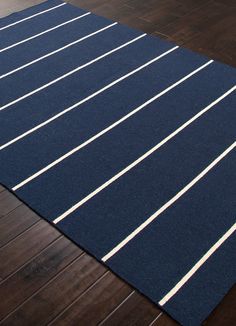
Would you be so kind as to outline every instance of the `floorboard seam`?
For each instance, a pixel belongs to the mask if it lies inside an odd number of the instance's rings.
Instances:
[[[1,320],[1,323],[5,321],[6,320],[20,308],[27,302],[40,292],[50,284],[59,276],[64,272],[76,262],[84,256],[85,254],[86,253],[82,252],[80,254],[69,263],[55,275],[50,279],[41,287],[33,293],[27,298],[22,302],[7,315]]]
[[[19,267],[4,278],[3,279],[0,283],[0,286],[11,277],[23,268],[28,264],[30,263],[41,254],[53,245],[62,238],[64,238],[65,237],[61,234],[58,234],[60,235],[51,242],[44,248],[41,250],[35,255],[29,259],[23,264]]]
[[[16,236],[4,244],[5,245],[0,246],[0,250],[4,249],[5,247],[9,245],[14,241],[16,240],[26,232],[31,230],[34,227],[41,222],[41,219],[40,219],[36,221],[32,224],[32,225],[28,227]]]
[[[111,273],[109,270],[107,270],[91,285],[85,290],[76,298],[66,307],[50,321],[47,325],[48,326],[52,325],[52,323],[53,323],[62,315],[71,307],[83,296],[98,283],[108,274]]]

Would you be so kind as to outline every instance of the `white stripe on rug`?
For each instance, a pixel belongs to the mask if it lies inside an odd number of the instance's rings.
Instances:
[[[51,28],[39,33],[27,38],[22,40],[18,42],[8,46],[2,49],[0,49],[0,53],[4,52],[10,49],[27,42],[32,40],[38,37],[48,33],[59,28],[71,23],[91,13],[87,13],[82,15],[81,15],[74,18],[65,22],[55,26]]]
[[[56,6],[50,8],[37,13],[25,18],[15,22],[7,25],[3,27],[0,28],[0,31],[7,29],[13,26],[28,20],[40,15],[45,14],[43,13],[49,12],[58,8],[62,6],[66,5],[66,3],[61,3],[63,4],[60,4]]]
[[[170,53],[178,48],[179,47],[175,47],[171,49],[162,54],[148,62],[116,80],[105,86],[99,90],[83,99],[75,104],[64,110],[60,112],[54,116],[38,125],[25,132],[1,146],[0,145],[0,150],[1,150],[9,146],[14,143],[46,125],[74,109],[105,91],[106,90],[112,87],[116,84],[143,69],[156,61]]]
[[[52,85],[64,79],[73,74],[98,61],[115,52],[135,42],[146,35],[147,34],[143,34],[131,40],[114,49],[109,51],[102,55],[78,67],[61,76],[42,86],[28,93],[9,103],[1,107],[0,106],[0,111],[1,111],[25,99],[37,93],[42,90],[47,88]],[[113,26],[117,24],[118,23],[114,23]]]
[[[228,91],[205,108],[199,112],[186,122],[164,139],[138,159],[130,165],[124,169],[124,173],[120,172],[118,177],[120,177],[125,173],[145,159],[175,136],[200,117],[212,108],[230,94],[236,89],[236,87],[234,87]],[[75,148],[65,154],[45,167],[29,177],[18,184],[11,189],[14,191],[22,187],[33,180],[46,172],[61,162],[80,150],[100,137],[107,132],[115,127],[114,124],[109,127],[103,130],[97,134]],[[117,179],[115,175],[115,179],[113,182]]]
[[[236,223],[215,243],[202,257],[189,271],[169,292],[157,303],[162,306],[168,302],[184,285],[198,270],[224,243],[229,237],[233,235],[233,234],[236,230]]]
[[[130,234],[122,241],[102,258],[102,261],[105,262],[113,256],[125,246],[141,232],[160,215],[178,200],[209,172],[212,169],[231,152],[236,146],[236,142],[235,142],[230,146],[219,156],[212,162],[199,174],[180,191],[165,204],[152,215],[143,223]],[[161,300],[161,301],[163,305],[165,300]]]

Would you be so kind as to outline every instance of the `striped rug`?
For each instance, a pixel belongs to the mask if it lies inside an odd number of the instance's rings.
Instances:
[[[121,277],[147,296],[183,325],[199,325],[215,307],[235,282],[236,274],[236,213],[235,209],[236,203],[236,70],[165,41],[142,33],[57,0],[52,0],[0,20],[0,181],[21,199],[75,242],[105,264]]]

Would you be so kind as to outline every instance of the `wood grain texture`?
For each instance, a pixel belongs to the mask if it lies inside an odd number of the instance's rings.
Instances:
[[[72,243],[20,202],[15,196],[0,186],[0,313],[1,325],[17,326],[46,325],[77,325],[81,326],[108,325],[174,326],[179,324],[164,313],[160,314],[160,310],[147,299],[133,289]],[[68,2],[129,26],[174,42],[178,44],[229,64],[236,66],[236,0],[83,0],[68,0]],[[218,306],[203,324],[207,326],[229,326],[236,325],[236,285]],[[19,11],[36,4],[44,2],[44,0],[0,0],[0,17]]]
[[[4,216],[8,214],[12,211],[17,207],[21,205],[21,202],[11,193],[5,190],[0,192],[0,204],[1,202],[0,209],[0,219]]]
[[[122,325],[123,326],[137,326],[148,325],[161,314],[161,310],[157,309],[156,305],[152,304],[148,301],[142,296],[137,293],[138,292],[133,291],[118,307],[99,324],[99,326],[107,326],[111,325],[116,326]]]
[[[206,55],[230,65],[236,66],[236,2],[232,0],[148,0],[144,1],[140,0],[68,0],[68,2],[106,17],[120,22],[126,24],[131,27],[140,29],[147,33],[151,33],[160,37],[167,39],[185,47]]]
[[[132,288],[127,285],[113,274],[109,272],[107,272],[99,279],[82,295],[70,306],[55,319],[50,325],[60,326],[65,325],[77,325],[84,326],[91,325],[89,326],[97,325],[103,319],[118,305],[132,292]]]
[[[22,266],[20,269],[5,280],[0,283],[0,295],[1,299],[0,306],[0,320],[4,318],[17,307],[30,297],[35,292],[39,289],[54,276],[57,274],[77,257],[83,252],[80,249],[64,237],[60,237],[57,241],[50,245],[42,252],[38,255],[34,257],[34,259],[27,264]],[[51,292],[51,296],[55,298],[56,293]],[[29,247],[26,242],[24,247]],[[51,226],[49,229],[53,229]]]
[[[0,247],[4,246],[5,245],[25,231],[31,227],[40,220],[39,216],[37,215],[31,210],[26,206],[22,204],[8,214],[4,216],[4,217],[0,219]]]
[[[0,193],[5,190],[5,189],[0,183]]]
[[[153,321],[153,323],[149,326],[178,326],[179,324],[170,317],[167,315],[163,313],[160,317]]]
[[[29,260],[36,255],[54,241],[61,235],[56,229],[49,227],[47,222],[41,220],[40,222],[29,230],[28,230],[14,240],[8,245],[0,249],[0,259],[1,263],[0,268],[0,276],[2,279],[6,278],[9,274],[13,273],[16,269],[23,265]]]
[[[19,325],[19,323],[26,325],[45,325],[55,318],[59,314],[78,297],[101,276],[105,273],[106,269],[101,265],[97,263],[94,259],[87,255],[83,254],[69,265],[50,282],[42,288],[29,300],[28,300],[4,321],[3,325]]]
[[[203,324],[205,326],[231,326],[236,325],[236,285],[231,288],[231,289],[225,297],[214,310]]]

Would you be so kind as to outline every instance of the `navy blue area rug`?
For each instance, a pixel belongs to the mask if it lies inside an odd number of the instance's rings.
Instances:
[[[3,184],[43,217],[53,224],[67,236],[152,300],[183,325],[199,325],[215,307],[235,282],[236,274],[236,172],[236,70],[185,49],[56,0],[52,0],[0,20],[0,179]]]

